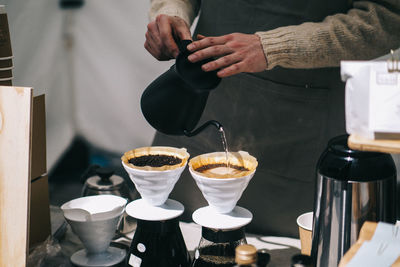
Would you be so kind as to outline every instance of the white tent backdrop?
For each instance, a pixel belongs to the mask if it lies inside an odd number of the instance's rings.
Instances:
[[[87,0],[82,8],[75,10],[60,10],[58,0],[0,0],[0,4],[5,4],[9,20],[14,60],[14,84],[20,86],[31,86],[35,88],[35,94],[45,93],[47,104],[47,127],[48,165],[50,169],[76,135],[81,135],[94,145],[112,152],[121,153],[132,148],[150,144],[155,133],[143,117],[140,110],[140,96],[145,87],[160,74],[169,68],[172,62],[159,62],[152,58],[143,47],[148,19],[147,14],[149,1],[127,0]]]
[[[60,10],[58,0],[0,0],[0,4],[5,4],[9,20],[14,60],[14,84],[20,86],[31,86],[35,88],[35,95],[45,93],[47,105],[47,137],[48,165],[50,169],[75,136],[80,134],[94,145],[112,152],[121,153],[129,149],[150,144],[155,132],[142,117],[139,104],[141,93],[147,85],[170,66],[172,62],[159,62],[149,55],[143,47],[148,19],[147,14],[150,0],[85,0],[85,4],[82,8],[72,11]],[[396,163],[400,163],[400,157],[395,154]]]
[[[161,63],[154,59],[144,48],[145,34],[147,22],[148,1],[127,0],[111,1],[87,0],[82,12],[76,14],[75,30],[76,46],[74,57],[74,65],[76,85],[76,114],[78,130],[90,141],[97,145],[110,151],[121,152],[143,145],[149,145],[154,135],[154,131],[143,118],[140,108],[140,97],[142,92],[148,84],[168,68],[171,63]]]

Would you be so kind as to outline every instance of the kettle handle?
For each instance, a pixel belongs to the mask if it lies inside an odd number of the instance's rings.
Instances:
[[[190,53],[187,49],[187,47],[191,42],[192,44],[192,40],[178,40],[180,41],[176,41],[176,43],[178,47],[181,54],[189,55]]]
[[[206,128],[211,125],[213,125],[219,130],[223,128],[222,124],[217,121],[213,120],[209,120],[211,121],[208,121],[196,129],[190,132],[191,131],[184,130],[183,132],[185,136],[190,137],[194,136],[198,134]]]

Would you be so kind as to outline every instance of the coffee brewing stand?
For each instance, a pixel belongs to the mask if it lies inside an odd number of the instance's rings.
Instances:
[[[191,266],[190,259],[179,225],[178,217],[183,213],[184,209],[183,205],[177,201],[167,198],[186,165],[168,171],[147,171],[131,167],[123,157],[123,165],[136,187],[142,198],[129,203],[126,208],[126,214],[137,219],[137,228],[134,235],[127,260],[127,266],[144,267],[150,266],[167,267],[174,266],[178,267],[223,266],[234,266],[235,249],[238,245],[246,243],[244,227],[251,222],[253,216],[251,212],[244,208],[235,205],[253,176],[257,165],[256,159],[244,151],[236,153],[238,158],[253,166],[252,170],[243,177],[219,179],[209,178],[195,172],[191,162],[201,157],[194,157],[189,164],[189,170],[209,205],[196,210],[192,216],[194,221],[202,227],[202,237],[199,245],[195,252],[195,260]],[[189,158],[188,152],[177,149],[176,152]],[[212,153],[205,156],[214,157],[218,155]]]
[[[179,225],[179,216],[184,212],[184,206],[177,201],[168,198],[169,195],[185,167],[189,155],[185,149],[176,149],[165,147],[153,147],[149,148],[138,148],[131,153],[145,153],[162,154],[167,152],[176,154],[182,158],[182,165],[177,168],[165,170],[146,170],[134,168],[127,163],[127,157],[123,159],[122,164],[129,175],[142,199],[135,200],[128,204],[126,208],[126,213],[137,220],[137,227],[133,237],[128,256],[126,260],[127,266],[139,267],[167,267],[171,266],[182,267],[190,267],[190,257],[185,244]]]
[[[235,206],[231,212],[227,213],[219,213],[209,206],[208,206],[197,209],[192,216],[194,222],[202,227],[202,235],[198,247],[196,248],[192,267],[211,266],[233,266],[235,263],[235,248],[239,245],[247,243],[245,236],[245,226],[251,222],[253,216],[251,212],[243,207]]]
[[[184,212],[184,207],[180,202],[169,199],[162,205],[158,206],[149,205],[144,199],[139,199],[127,204],[126,211],[128,215],[137,219],[137,227],[132,241],[127,259],[127,266],[137,266],[146,267],[155,266],[166,267],[170,266],[185,267],[190,267],[190,257],[185,244],[179,225],[179,216]]]

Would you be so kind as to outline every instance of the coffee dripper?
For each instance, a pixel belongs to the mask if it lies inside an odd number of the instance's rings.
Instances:
[[[125,179],[120,176],[116,175],[113,169],[96,165],[90,165],[82,176],[81,180],[84,184],[82,191],[82,196],[103,195],[114,195],[126,198],[129,202],[137,198],[138,194],[134,188],[131,188],[125,180]],[[125,213],[124,212],[123,218],[119,226],[119,232],[129,239],[129,235],[136,227],[136,221]]]
[[[198,246],[195,251],[192,267],[220,267],[235,266],[235,248],[240,245],[247,244],[245,233],[245,226],[251,222],[252,218],[252,213],[246,209],[238,206],[236,206],[233,211],[227,214],[223,214],[213,213],[205,207],[199,209],[194,212],[192,217],[194,222],[202,227],[201,239]]]
[[[109,247],[110,243],[116,232],[118,224],[121,220],[127,200],[119,196],[107,195],[97,195],[78,198],[70,201],[61,206],[65,219],[70,225],[74,233],[79,237],[85,248],[74,253],[70,259],[75,266],[88,267],[113,266],[122,262],[126,256],[126,250],[115,247]]]
[[[181,135],[192,136],[197,134],[209,125],[213,125],[220,129],[220,125],[215,121],[209,121],[194,130],[199,121],[205,107],[209,92],[217,87],[221,80],[216,74],[216,71],[206,72],[201,69],[202,65],[213,59],[208,59],[194,63],[190,62],[187,58],[191,53],[185,48],[191,43],[190,39],[177,42],[180,52],[174,65],[150,84],[143,93],[141,99],[141,110],[146,120],[157,130],[165,134],[174,135]]]
[[[188,169],[209,205],[198,209],[192,215],[193,221],[202,227],[202,236],[198,247],[195,252],[195,256],[192,267],[231,266],[235,266],[235,248],[239,245],[246,244],[245,231],[245,226],[251,222],[253,216],[250,211],[242,207],[236,205],[246,187],[254,175],[258,163],[254,157],[250,156],[247,152],[241,151],[234,153],[229,153],[229,164],[232,166],[240,166],[245,167],[248,171],[242,170],[240,174],[222,173],[215,167],[215,172],[201,173],[198,168],[209,165],[215,166],[227,164],[225,152],[218,152],[200,155],[190,160]]]
[[[152,266],[165,267],[175,266],[178,267],[190,267],[190,257],[179,226],[179,216],[184,212],[184,206],[177,201],[168,198],[175,184],[186,166],[189,155],[184,148],[180,149],[169,147],[145,147],[136,149],[126,152],[122,158],[122,163],[142,198],[129,203],[126,208],[126,213],[137,220],[137,227],[130,248],[129,256],[127,259],[127,266],[154,267]],[[152,168],[148,166],[139,167],[129,163],[129,159],[146,155],[166,155],[164,154],[173,155],[181,159],[181,164],[170,168],[166,167]]]

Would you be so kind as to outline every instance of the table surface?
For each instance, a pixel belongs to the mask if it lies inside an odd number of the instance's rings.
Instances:
[[[268,236],[263,236],[246,233],[246,239],[248,244],[252,244],[258,249],[265,248],[271,256],[271,260],[267,267],[284,266],[290,266],[292,256],[300,253],[300,241],[297,239],[284,237]],[[68,224],[62,236],[62,237],[57,240],[53,238],[48,241],[46,250],[49,250],[49,243],[53,249],[52,255],[47,255],[46,260],[49,264],[44,266],[62,266],[68,267],[72,266],[69,261],[69,257],[75,252],[83,248],[83,247],[79,239],[72,231]],[[192,256],[200,240],[201,236],[201,226],[194,223],[190,223],[180,222],[180,226],[187,248]],[[51,218],[53,233],[65,222],[61,210],[57,207],[51,205]],[[121,237],[112,241],[113,246],[114,245],[128,248],[131,240],[125,237]],[[38,249],[30,253],[30,262],[29,266],[36,266],[32,260],[42,255],[41,250]],[[37,248],[43,248],[46,246],[43,244]],[[133,236],[133,232],[130,236]]]

